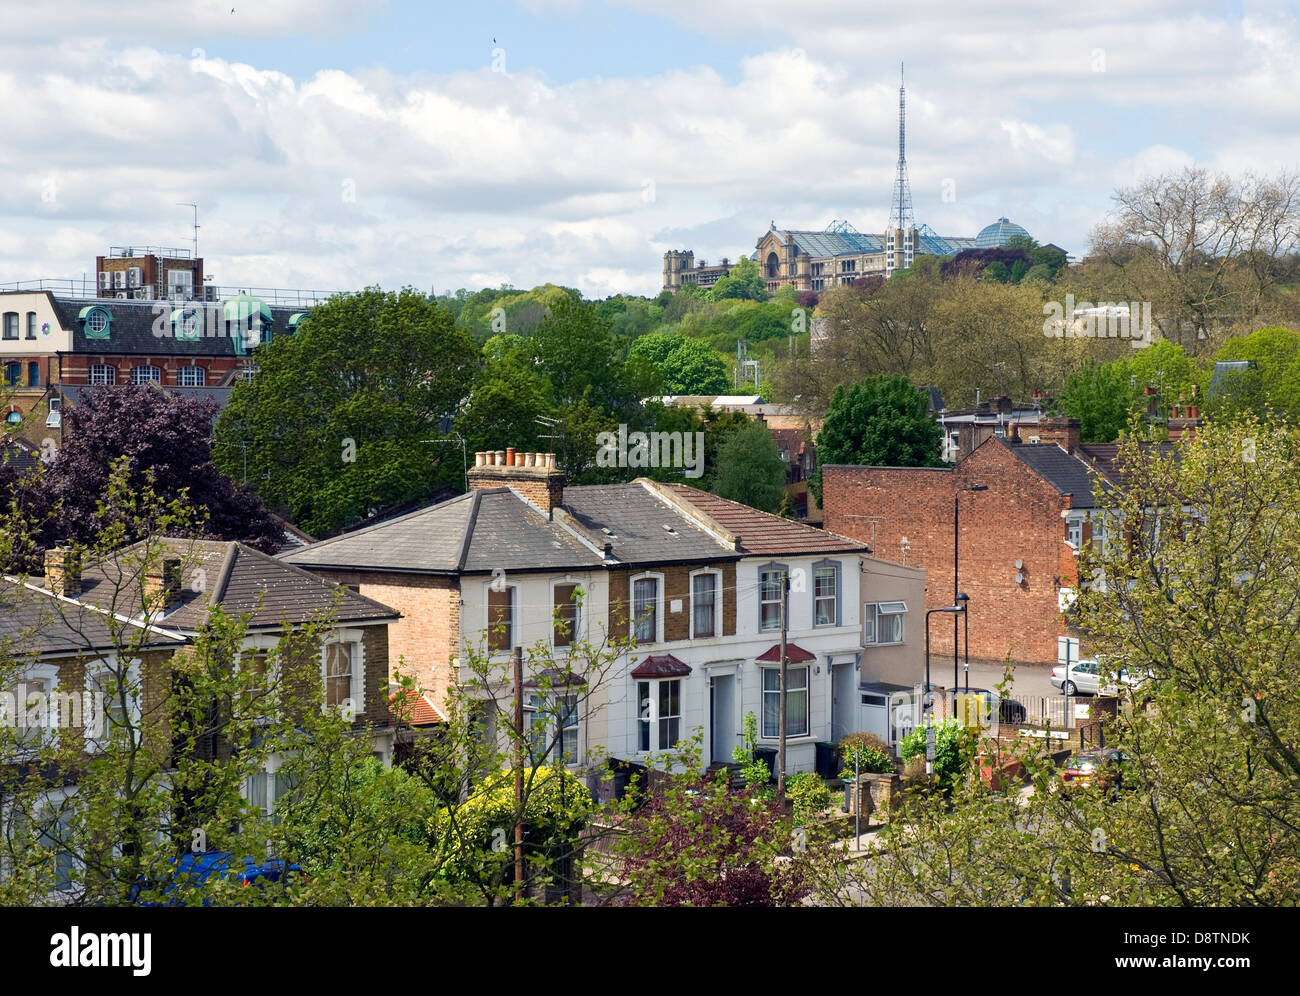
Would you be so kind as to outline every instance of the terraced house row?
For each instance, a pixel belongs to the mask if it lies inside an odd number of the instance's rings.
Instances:
[[[594,750],[638,764],[682,744],[696,729],[702,734],[705,765],[730,761],[748,713],[755,714],[761,744],[774,747],[778,736],[782,577],[791,579],[786,599],[788,682],[787,721],[789,771],[814,769],[818,745],[862,728],[890,737],[890,709],[922,679],[924,573],[873,558],[866,544],[731,502],[688,486],[641,480],[619,485],[567,487],[552,454],[477,453],[466,494],[390,521],[284,553],[280,557],[402,613],[390,631],[390,657],[418,679],[434,722],[471,649],[505,663],[515,647],[542,646],[553,660],[563,662],[576,643],[620,636],[634,640],[599,687],[573,699],[573,711],[550,708],[567,762],[580,767]]]

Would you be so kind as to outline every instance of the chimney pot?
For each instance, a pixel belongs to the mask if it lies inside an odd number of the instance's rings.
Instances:
[[[476,451],[475,456],[475,467],[481,467],[485,465],[485,459],[486,455],[484,451]]]
[[[516,450],[512,447],[508,447],[506,450],[506,466],[516,466]]]
[[[505,450],[498,450],[494,452],[494,466],[505,466]]]

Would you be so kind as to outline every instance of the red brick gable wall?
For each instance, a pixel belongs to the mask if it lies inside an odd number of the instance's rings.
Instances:
[[[953,604],[953,497],[957,487],[985,484],[989,491],[961,494],[960,541],[960,589],[970,595],[970,655],[975,658],[1056,663],[1057,637],[1065,632],[1058,606],[1059,586],[1074,586],[1074,558],[1064,540],[1066,527],[1061,513],[1071,502],[1016,458],[1005,443],[991,439],[952,469],[823,467],[825,529],[869,543],[877,556],[927,570],[926,609]],[[934,616],[931,621],[932,669],[941,685],[952,664],[953,628],[950,617]],[[924,614],[909,605],[908,632],[924,641]],[[1024,583],[1015,583],[1017,558],[1023,561]],[[904,554],[900,542],[905,535],[910,548]]]

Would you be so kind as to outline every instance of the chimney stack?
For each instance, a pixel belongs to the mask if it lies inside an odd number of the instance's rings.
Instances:
[[[46,549],[44,557],[45,587],[54,594],[75,599],[81,592],[81,576],[80,563],[76,551],[66,547],[54,547]]]
[[[1042,445],[1058,444],[1068,453],[1074,454],[1080,443],[1080,420],[1076,418],[1062,417],[1040,419],[1037,426],[1037,434]]]
[[[181,592],[181,561],[179,557],[166,556],[159,561],[151,563],[146,567],[143,584],[146,611],[164,612],[179,601]]]
[[[555,507],[562,505],[565,474],[556,467],[554,452],[519,452],[512,448],[503,450],[475,452],[475,465],[468,472],[469,490],[483,490],[507,486],[536,505],[550,517]]]

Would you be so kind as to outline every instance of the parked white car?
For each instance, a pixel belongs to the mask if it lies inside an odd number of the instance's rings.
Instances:
[[[1119,693],[1119,686],[1135,686],[1150,677],[1150,673],[1133,673],[1126,669],[1120,669],[1117,676],[1117,683],[1113,682],[1102,683],[1104,675],[1111,673],[1103,663],[1095,659],[1086,658],[1070,664],[1067,681],[1066,665],[1058,665],[1053,668],[1049,679],[1053,687],[1061,688],[1068,683],[1065,693],[1069,695],[1084,694],[1094,695],[1098,694],[1115,695]]]
[[[1058,665],[1053,668],[1049,680],[1054,688],[1064,688],[1065,694],[1072,695],[1082,693],[1095,695],[1099,691],[1101,679],[1099,662],[1094,659],[1083,659],[1068,665],[1068,677],[1066,665]]]

